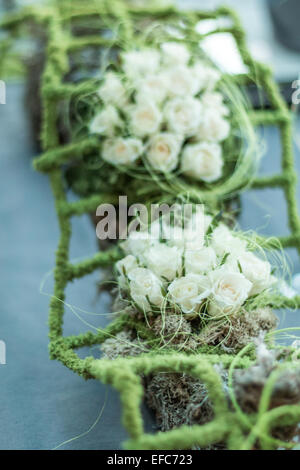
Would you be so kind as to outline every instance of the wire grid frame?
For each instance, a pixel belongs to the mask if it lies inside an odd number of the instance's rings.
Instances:
[[[26,20],[43,24],[47,37],[46,61],[42,79],[43,122],[42,139],[44,153],[34,163],[36,169],[49,173],[60,227],[60,239],[56,254],[55,279],[54,293],[51,299],[49,320],[50,334],[50,356],[85,378],[95,378],[116,388],[120,393],[122,405],[122,420],[130,438],[125,444],[126,449],[189,449],[195,446],[202,448],[222,442],[230,449],[251,449],[257,440],[263,449],[291,446],[270,436],[273,427],[298,423],[300,419],[300,405],[291,405],[269,410],[270,391],[263,394],[258,413],[250,421],[244,414],[232,394],[233,410],[229,408],[220,377],[212,365],[221,364],[228,370],[231,383],[235,367],[247,367],[253,363],[253,344],[237,355],[221,354],[200,350],[192,355],[171,351],[163,353],[150,352],[135,358],[119,358],[113,361],[91,357],[80,358],[75,351],[81,347],[99,344],[127,328],[135,329],[138,336],[150,342],[155,342],[153,335],[143,322],[133,321],[129,314],[122,314],[106,328],[94,333],[89,331],[76,336],[63,336],[63,325],[65,290],[69,283],[103,267],[110,266],[123,256],[117,247],[96,254],[92,257],[76,264],[70,262],[69,249],[72,232],[71,218],[96,211],[98,205],[105,202],[117,203],[117,197],[110,194],[96,194],[70,203],[67,198],[62,166],[71,161],[80,161],[85,152],[95,147],[96,143],[93,138],[59,147],[58,114],[59,104],[65,99],[94,91],[95,84],[88,80],[80,84],[68,83],[64,79],[69,69],[69,52],[82,50],[88,46],[111,46],[111,39],[100,36],[73,37],[65,26],[70,20],[98,17],[107,15],[119,22],[122,33],[128,40],[132,40],[134,20],[142,17],[166,20],[171,19],[184,19],[195,24],[202,20],[228,17],[233,24],[227,28],[220,28],[210,33],[225,32],[232,34],[249,73],[235,77],[237,84],[243,86],[253,82],[265,92],[271,104],[271,109],[251,111],[252,122],[257,126],[276,126],[280,130],[282,149],[282,168],[279,174],[255,179],[252,186],[256,188],[278,187],[283,189],[287,204],[290,235],[279,239],[283,247],[296,247],[300,254],[300,223],[296,200],[296,177],[293,158],[291,117],[268,68],[254,61],[247,48],[245,34],[235,13],[226,8],[205,12],[183,12],[171,7],[164,9],[126,8],[124,3],[116,0],[105,1],[97,0],[91,6],[63,1],[55,8],[28,9],[23,13],[10,16],[1,23],[5,29],[15,29]],[[143,397],[142,377],[159,372],[185,373],[202,381],[206,386],[214,411],[213,421],[203,425],[184,426],[170,431],[153,434],[145,434],[140,408]],[[287,308],[300,308],[300,295],[291,299],[278,295],[265,297],[265,305],[274,309]],[[271,241],[258,235],[257,240],[263,247],[268,247]]]

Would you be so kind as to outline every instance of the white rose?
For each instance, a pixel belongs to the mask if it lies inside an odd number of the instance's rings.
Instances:
[[[187,227],[188,230],[195,230],[198,234],[201,233],[205,235],[212,221],[212,217],[209,215],[204,213],[204,210],[202,205],[200,208],[199,208],[193,213],[188,222]]]
[[[221,75],[219,71],[200,62],[197,62],[193,67],[193,72],[194,76],[198,79],[202,89],[204,88],[210,91],[214,89],[221,77]]]
[[[171,131],[179,135],[190,137],[196,134],[198,130],[202,117],[202,106],[200,100],[189,96],[185,98],[175,98],[168,102],[165,109],[165,116],[168,127]]]
[[[116,263],[116,268],[120,275],[118,279],[119,285],[121,288],[126,289],[127,285],[126,275],[127,277],[129,273],[129,272],[134,269],[138,267],[137,259],[133,256],[129,255],[124,258],[120,260]]]
[[[204,110],[211,109],[221,116],[228,116],[229,114],[229,109],[224,103],[224,99],[222,94],[218,92],[212,92],[206,91],[202,96],[201,100]]]
[[[245,252],[247,246],[247,242],[234,235],[232,231],[227,227],[221,223],[213,230],[211,241],[211,245],[215,251],[218,256],[223,256],[227,253],[234,253],[237,257],[241,253]]]
[[[95,116],[92,121],[89,128],[91,133],[108,135],[111,136],[114,132],[116,127],[122,127],[122,122],[117,111],[115,107],[111,105],[109,105]]]
[[[174,226],[168,225],[166,229],[166,232],[168,235],[169,242],[168,242],[170,246],[175,246],[183,249],[185,245],[184,230],[184,228],[179,226]]]
[[[154,102],[148,101],[143,101],[138,103],[130,109],[131,128],[133,133],[137,136],[142,138],[149,135],[155,134],[159,129],[162,119],[162,115],[159,109]]]
[[[242,306],[247,299],[252,289],[252,284],[243,274],[229,271],[224,266],[211,272],[209,276],[211,281],[212,290],[211,299],[208,310],[211,315],[216,315],[232,313]]]
[[[135,255],[136,256],[141,256],[150,249],[151,246],[159,242],[152,235],[146,231],[133,231],[129,233],[128,238],[121,245],[123,249],[126,253]]]
[[[201,180],[208,182],[213,182],[219,179],[222,175],[223,162],[222,155],[222,148],[217,144],[206,142],[201,143],[186,145],[182,156],[181,169],[184,174],[194,179]]]
[[[180,227],[179,225],[174,225],[170,223],[171,221],[170,212],[160,218],[160,220],[155,222],[157,236],[166,240],[167,240],[168,246],[175,247],[182,249],[184,248],[184,227]],[[150,227],[152,228],[153,223]]]
[[[168,82],[166,78],[165,74],[157,74],[153,75],[147,76],[137,81],[135,85],[137,91],[136,98],[135,96],[137,102],[150,100],[160,104],[165,98],[167,93]]]
[[[251,295],[259,294],[264,290],[270,287],[274,282],[274,278],[271,274],[271,267],[269,261],[264,261],[259,258],[251,252],[245,252],[238,255],[237,259],[240,265],[243,274],[253,285],[250,294]]]
[[[191,251],[197,251],[203,248],[204,244],[204,235],[202,231],[198,232],[197,232],[193,229],[185,229],[184,234],[184,245],[186,250]]]
[[[183,249],[192,251],[193,250],[198,250],[202,248],[204,244],[204,237],[201,231],[198,233],[193,229],[186,228],[178,226],[169,226],[167,232],[169,236],[169,243],[171,246],[175,246]]]
[[[175,280],[169,285],[168,290],[170,297],[171,301],[172,301],[179,305],[184,313],[190,313],[197,310],[197,309],[201,304],[203,300],[209,296],[210,292],[207,281],[206,277],[190,273],[185,276]]]
[[[125,105],[127,101],[126,92],[124,87],[120,79],[116,74],[112,72],[106,73],[104,83],[100,87],[97,92],[101,99],[107,104],[113,104],[119,107],[121,107]]]
[[[203,117],[202,121],[200,123],[197,135],[198,139],[207,141],[220,142],[224,141],[230,134],[230,125],[228,121],[221,116],[218,112],[213,109],[204,110]]]
[[[179,225],[172,226],[168,226],[168,232],[166,229],[166,233],[168,233],[171,245],[183,248],[186,250],[193,251],[201,250],[204,245],[204,237],[211,222],[212,218],[211,216],[204,214],[202,210],[199,210],[194,213],[190,219],[184,223],[182,227]]]
[[[199,91],[199,83],[192,72],[190,68],[182,65],[178,65],[166,70],[165,75],[168,85],[168,94],[172,97],[183,97],[192,96],[196,95]]]
[[[121,275],[128,275],[129,272],[139,266],[135,257],[131,255],[127,255],[127,256],[120,260],[116,263],[116,267],[118,271]]]
[[[122,54],[123,66],[124,70],[127,76],[131,79],[136,80],[137,76],[143,76],[155,73],[159,67],[160,59],[160,53],[155,50],[143,50],[139,51],[130,51]]]
[[[166,225],[163,219],[163,217],[161,218],[162,217],[155,219],[147,228],[147,232],[151,238],[154,244],[159,243],[160,238],[165,238],[165,229]]]
[[[146,311],[151,311],[151,305],[149,304],[154,304],[156,306],[161,307],[164,299],[161,289],[161,283],[159,279],[153,274],[151,270],[144,268],[135,268],[129,272],[128,277],[130,281],[130,294],[132,298],[137,304],[140,308]]]
[[[102,151],[102,158],[112,164],[122,164],[127,165],[133,163],[143,152],[143,146],[142,142],[138,139],[130,138],[123,138],[119,137],[114,139],[106,139],[103,144]]]
[[[181,64],[185,65],[189,62],[190,58],[190,54],[186,46],[182,44],[175,42],[166,42],[161,45],[161,47],[163,58],[163,63],[167,65],[167,66]]]
[[[182,267],[182,251],[176,247],[170,247],[165,244],[161,243],[157,245],[150,248],[143,258],[146,262],[148,268],[150,269],[158,276],[169,281],[173,280],[177,276],[181,275]]]
[[[159,171],[166,172],[170,172],[175,169],[178,164],[178,158],[181,146],[182,139],[175,134],[167,133],[161,133],[153,136],[150,140],[148,150],[146,154],[148,160],[152,167]]]
[[[203,274],[208,272],[215,267],[217,263],[217,259],[216,255],[214,251],[211,247],[206,247],[196,251],[186,251],[184,263],[186,272],[189,273]]]
[[[170,224],[170,213],[159,216],[159,218],[155,219],[150,225],[147,229],[146,233],[152,243],[151,246],[158,245],[156,244],[160,243],[161,238],[168,240],[168,246],[176,246],[171,243],[173,239],[175,231],[177,228],[183,231],[179,227],[175,227]],[[150,248],[150,243],[149,246]]]

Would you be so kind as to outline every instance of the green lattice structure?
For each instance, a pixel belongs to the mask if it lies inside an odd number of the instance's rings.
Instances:
[[[282,406],[269,411],[269,405],[272,389],[272,375],[262,395],[258,413],[250,419],[242,412],[233,396],[233,410],[229,408],[222,386],[221,379],[212,365],[221,364],[228,369],[231,381],[234,368],[249,366],[254,361],[253,344],[237,355],[211,353],[207,348],[192,355],[177,353],[172,350],[161,353],[153,351],[135,358],[122,358],[112,361],[90,357],[81,359],[76,352],[79,348],[100,344],[106,339],[126,328],[134,329],[140,337],[150,342],[154,340],[151,333],[142,322],[133,322],[129,315],[123,314],[106,328],[95,333],[88,332],[75,336],[63,336],[63,325],[65,290],[69,283],[105,266],[110,266],[122,256],[117,246],[105,252],[98,252],[93,257],[74,265],[69,260],[69,247],[72,234],[71,218],[96,211],[97,206],[104,202],[117,202],[113,196],[106,194],[96,194],[69,203],[66,193],[63,166],[70,161],[81,161],[84,153],[95,145],[92,138],[60,147],[57,120],[59,103],[67,97],[79,96],[93,91],[95,85],[90,79],[79,84],[69,83],[64,80],[69,68],[68,54],[75,50],[80,50],[92,45],[99,46],[110,45],[110,40],[99,35],[76,38],[71,36],[67,24],[76,18],[92,20],[106,15],[120,22],[120,32],[126,38],[132,39],[134,20],[143,16],[164,21],[183,19],[194,24],[199,20],[229,16],[233,26],[216,32],[230,32],[235,39],[244,62],[249,70],[249,74],[236,77],[237,84],[242,86],[254,82],[267,95],[272,107],[269,111],[251,111],[251,119],[255,125],[276,126],[280,130],[282,146],[282,168],[280,174],[253,180],[253,187],[259,188],[276,187],[282,188],[287,202],[290,236],[279,239],[283,247],[296,247],[300,253],[300,223],[296,201],[296,176],[294,168],[292,145],[292,129],[290,115],[268,68],[254,61],[248,51],[244,32],[235,14],[223,7],[213,12],[179,12],[173,8],[153,10],[125,9],[123,2],[98,0],[91,6],[76,7],[76,3],[61,2],[58,8],[29,9],[24,13],[16,14],[4,20],[2,27],[15,31],[25,22],[35,22],[42,24],[47,34],[47,58],[42,80],[43,118],[42,139],[44,154],[35,161],[35,168],[49,174],[54,196],[60,229],[60,239],[56,255],[55,285],[50,307],[50,356],[85,378],[95,378],[111,385],[119,391],[123,407],[123,423],[131,438],[124,445],[129,449],[183,449],[195,446],[204,447],[224,441],[229,449],[251,449],[256,439],[263,449],[291,446],[271,437],[271,429],[276,426],[290,425],[300,422],[300,405]],[[205,425],[184,426],[164,433],[145,434],[140,409],[143,393],[141,376],[160,372],[186,373],[204,382],[214,409],[214,419]],[[300,308],[300,296],[290,299],[278,295],[265,297],[265,305],[274,309],[285,308]],[[258,236],[257,241],[266,248],[270,245],[270,241]]]

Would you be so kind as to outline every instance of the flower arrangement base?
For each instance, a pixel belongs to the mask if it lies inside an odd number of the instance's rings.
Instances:
[[[222,343],[220,348],[205,345],[201,346],[208,352],[207,358],[220,357],[215,363],[214,368],[219,377],[228,406],[231,411],[238,409],[244,416],[246,421],[259,412],[259,405],[263,400],[264,390],[271,377],[276,377],[269,399],[268,409],[278,411],[281,406],[298,405],[300,400],[300,365],[293,367],[284,368],[284,363],[290,354],[288,350],[268,349],[263,341],[262,333],[276,326],[276,318],[270,309],[265,311],[257,312],[256,317],[261,323],[256,326],[256,353],[252,350],[251,354],[246,354],[236,368],[227,367],[223,365],[221,358],[227,357],[228,362],[232,364],[236,353],[250,344],[249,333],[253,342],[253,326],[242,334],[241,330],[228,332],[224,331],[224,336],[230,336],[230,344],[235,344],[237,350],[227,347]],[[214,406],[210,398],[206,382],[192,375],[188,369],[185,373],[171,372],[164,371],[141,376],[144,399],[149,408],[154,411],[158,429],[163,432],[174,431],[183,426],[205,426],[214,421]],[[121,357],[128,359],[145,355],[145,351],[148,347],[147,342],[137,337],[135,330],[124,330],[115,336],[104,341],[101,346],[103,358],[113,361]],[[168,323],[168,316],[165,320],[165,330],[169,335],[162,338],[160,335],[160,342],[173,347],[178,352],[189,351],[191,360],[199,347],[194,338],[188,339],[186,335],[190,330],[188,322],[173,315]],[[281,441],[287,443],[298,442],[300,437],[299,427],[296,425],[273,427],[269,437],[273,443]],[[202,449],[213,450],[226,449],[228,445],[225,439],[203,445]],[[260,449],[263,444],[253,438],[248,440],[248,448]],[[154,332],[161,333],[161,322],[159,318],[154,324]],[[169,355],[162,350],[161,357]],[[201,361],[201,356],[197,355],[197,359]],[[230,354],[223,354],[226,349]],[[264,322],[265,330],[261,327]],[[194,448],[200,448],[196,444]],[[194,347],[195,351],[190,350]]]

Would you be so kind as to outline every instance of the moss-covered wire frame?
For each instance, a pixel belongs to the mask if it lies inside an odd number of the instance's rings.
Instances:
[[[1,27],[14,31],[27,20],[42,23],[47,33],[47,58],[42,80],[43,120],[42,139],[44,154],[34,162],[35,168],[49,174],[57,211],[60,230],[60,240],[56,254],[55,285],[50,307],[49,325],[50,329],[50,356],[85,378],[95,378],[113,386],[120,392],[123,409],[123,423],[128,432],[130,439],[124,444],[127,449],[188,449],[194,446],[205,447],[220,442],[226,443],[229,449],[250,449],[257,440],[263,448],[289,447],[293,445],[279,441],[269,435],[273,426],[297,424],[300,419],[300,405],[291,405],[268,410],[268,403],[263,403],[258,414],[251,417],[250,424],[236,403],[233,411],[229,409],[220,378],[212,365],[221,364],[228,369],[231,377],[235,367],[248,367],[253,359],[250,345],[245,352],[237,355],[209,353],[203,350],[191,355],[171,351],[163,353],[155,351],[133,358],[122,358],[112,361],[90,357],[82,359],[76,354],[76,349],[101,343],[126,328],[135,329],[140,337],[155,345],[155,339],[142,322],[133,322],[128,314],[122,314],[106,328],[95,333],[88,332],[75,336],[63,337],[63,325],[65,290],[69,283],[105,266],[110,266],[122,256],[118,247],[99,253],[77,264],[71,264],[69,257],[72,217],[95,211],[101,202],[117,202],[112,195],[99,194],[70,203],[67,198],[62,166],[70,160],[80,160],[88,147],[97,144],[91,139],[60,147],[57,120],[57,106],[61,98],[92,91],[94,85],[88,81],[78,85],[63,82],[63,78],[68,70],[68,51],[80,49],[92,44],[103,44],[101,37],[71,38],[68,29],[64,31],[64,23],[75,17],[92,17],[100,14],[113,16],[119,21],[125,35],[132,35],[131,20],[142,15],[158,18],[182,17],[183,13],[172,7],[165,9],[126,9],[123,2],[96,0],[91,7],[64,0],[60,2],[58,7],[32,8],[5,18]],[[251,117],[255,125],[278,126],[281,132],[282,152],[282,172],[277,175],[255,179],[252,186],[258,188],[281,187],[287,199],[290,236],[279,239],[283,247],[293,246],[300,250],[300,223],[296,201],[296,176],[294,168],[292,145],[292,129],[290,115],[268,68],[253,61],[248,51],[244,32],[235,14],[226,8],[220,8],[213,12],[187,12],[187,17],[196,21],[224,16],[230,16],[233,25],[226,30],[234,36],[243,59],[249,70],[249,74],[235,78],[239,84],[254,83],[265,91],[272,106],[271,111],[253,111]],[[164,433],[145,434],[140,408],[143,394],[141,376],[160,372],[188,373],[205,383],[214,408],[214,419],[205,425],[184,426]],[[300,296],[290,299],[280,295],[265,297],[265,305],[275,308],[300,308]],[[258,242],[266,248],[271,241],[258,236]]]
[[[233,26],[212,31],[206,34],[213,34],[217,32],[227,32],[233,35],[242,58],[250,73],[234,77],[238,85],[254,84],[266,95],[271,105],[270,110],[251,110],[251,120],[257,126],[274,126],[278,128],[280,133],[282,150],[281,159],[281,173],[263,177],[256,177],[252,182],[252,187],[262,189],[272,187],[277,187],[283,190],[287,203],[288,221],[291,232],[289,236],[278,237],[283,247],[296,247],[299,252],[300,240],[300,220],[296,198],[297,177],[294,166],[292,131],[292,120],[288,109],[273,79],[271,69],[253,60],[247,48],[245,34],[235,13],[225,8],[220,8],[213,12],[188,12],[187,16],[195,24],[202,19],[230,16]],[[116,18],[121,21],[122,15],[135,17],[152,16],[156,18],[178,17],[179,13],[173,8],[153,10],[141,9],[134,9],[124,10],[123,6],[118,5],[114,2],[106,2],[102,0],[96,0],[97,7],[82,8],[74,2],[63,1],[59,3],[60,8],[56,10],[56,22],[54,26],[48,20],[51,16],[50,11],[44,8],[40,9],[28,9],[25,14],[12,15],[2,22],[2,27],[13,29],[26,20],[34,20],[46,24],[49,35],[48,52],[54,65],[47,65],[44,75],[42,88],[43,98],[49,105],[46,111],[57,116],[57,108],[62,99],[84,95],[95,91],[95,80],[86,80],[78,84],[66,83],[64,78],[69,69],[68,54],[73,50],[81,50],[89,46],[112,45],[115,41],[100,36],[72,37],[68,29],[64,32],[64,26],[72,19],[95,16],[103,9],[103,15],[115,15],[119,12]],[[44,172],[48,172],[70,162],[80,162],[85,154],[98,148],[98,140],[92,137],[83,139],[78,142],[60,146],[58,135],[53,135],[45,129],[46,125],[46,120],[43,126],[42,140],[45,153],[34,163],[37,169]],[[95,194],[77,202],[64,207],[66,214],[80,214],[88,210],[94,211],[98,201],[102,200],[102,196]],[[204,195],[204,200],[211,201],[218,197],[225,196],[230,189],[225,186],[219,192],[207,191]],[[123,19],[122,25],[128,29],[130,22]],[[55,32],[51,42],[50,37],[53,28]],[[108,198],[114,197],[107,194]],[[180,15],[185,16],[181,11]]]

